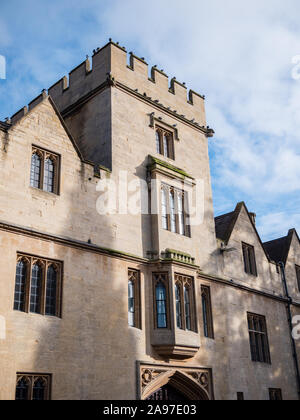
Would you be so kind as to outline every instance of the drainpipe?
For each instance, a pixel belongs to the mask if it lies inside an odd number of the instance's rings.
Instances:
[[[291,336],[292,352],[294,360],[296,372],[296,377],[298,389],[298,397],[300,401],[300,376],[299,365],[297,357],[297,354],[296,343],[292,333],[293,332],[292,315],[291,309],[292,299],[289,295],[289,293],[286,279],[285,266],[283,262],[280,262],[279,264],[281,271],[281,275],[285,293],[288,301],[287,306],[286,304],[288,320]]]

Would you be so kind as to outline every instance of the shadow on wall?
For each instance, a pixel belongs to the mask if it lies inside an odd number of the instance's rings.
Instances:
[[[128,282],[128,263],[99,253],[49,243],[49,249],[54,250],[55,258],[64,262],[62,320],[48,319],[43,325],[42,330],[36,333],[37,345],[35,353],[34,372],[53,373],[52,400],[87,400],[136,399],[136,340],[139,333],[128,327]],[[89,195],[89,189],[76,185],[67,210],[70,225],[76,226],[81,223],[80,212],[76,211],[80,194],[83,202],[89,204],[95,195]],[[95,207],[94,218],[86,222],[86,239],[95,235],[95,223],[106,224],[106,219],[96,213],[96,203],[92,203]],[[66,231],[59,234],[65,236]]]

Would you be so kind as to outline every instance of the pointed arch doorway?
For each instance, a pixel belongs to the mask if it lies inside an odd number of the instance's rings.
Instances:
[[[209,400],[213,399],[212,385],[210,372],[208,370],[188,369],[181,368],[180,370],[175,368],[171,369],[166,367],[154,368],[147,367],[149,368],[144,367],[141,371],[142,387],[141,399],[145,400],[168,401]]]

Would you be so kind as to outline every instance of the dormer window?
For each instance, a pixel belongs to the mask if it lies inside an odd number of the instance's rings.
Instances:
[[[156,152],[161,155],[170,159],[175,159],[174,150],[174,144],[173,133],[162,128],[158,127],[157,126],[156,133]]]

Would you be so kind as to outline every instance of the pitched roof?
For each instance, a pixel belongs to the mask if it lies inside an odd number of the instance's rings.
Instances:
[[[0,121],[0,129],[4,131],[8,131],[7,130],[10,126],[10,124],[8,124],[2,121]]]
[[[239,215],[243,207],[245,208],[248,214],[249,214],[245,203],[243,202],[239,202],[241,203],[238,203],[234,211],[217,217],[215,219],[216,234],[217,238],[222,240],[226,243],[228,242],[230,238],[235,225]]]
[[[267,242],[263,244],[266,251],[271,259],[272,260],[278,263],[282,261],[285,265],[286,264],[293,236],[295,233],[299,241],[299,238],[297,232],[295,229],[290,229],[287,236]]]
[[[225,242],[225,244],[228,244],[230,238],[238,218],[241,212],[242,208],[244,208],[249,218],[249,220],[255,232],[265,254],[267,259],[269,260],[269,256],[266,251],[259,235],[255,224],[252,217],[248,210],[246,205],[243,201],[237,204],[237,205],[234,211],[217,217],[215,219],[216,234],[217,238]]]
[[[226,240],[228,236],[229,229],[233,219],[235,212],[232,212],[216,217],[215,220],[216,234],[217,238],[226,241]]]

